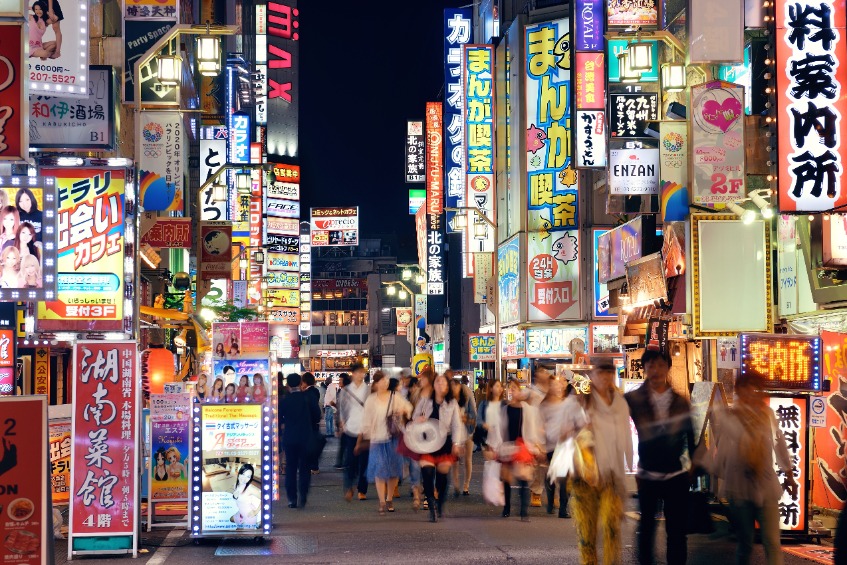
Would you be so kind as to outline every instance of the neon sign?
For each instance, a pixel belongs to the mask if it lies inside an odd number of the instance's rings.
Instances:
[[[741,334],[741,374],[757,372],[765,379],[766,390],[797,390],[820,391],[822,383],[820,373],[821,360],[820,351],[821,338],[812,336],[760,334]]]

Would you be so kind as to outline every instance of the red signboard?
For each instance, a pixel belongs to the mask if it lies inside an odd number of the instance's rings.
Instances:
[[[24,160],[28,158],[28,129],[25,125],[28,112],[28,102],[25,98],[25,81],[27,67],[24,60],[23,28],[19,22],[3,22],[0,31],[0,100],[0,160]]]
[[[277,181],[284,182],[288,182],[296,184],[300,184],[300,168],[298,165],[294,165],[278,163],[273,163],[273,173]]]
[[[597,53],[585,53],[581,52],[576,54],[576,108],[580,110],[591,109],[604,109],[605,105],[605,54],[601,52]]]
[[[847,476],[847,463],[842,455],[847,449],[847,334],[821,331],[823,354],[822,372],[824,378],[831,380],[831,392],[825,394],[826,404],[824,414],[825,427],[814,427],[814,448],[815,460],[811,462],[810,469],[814,486],[812,503],[816,506],[840,511],[847,502],[847,490],[843,477]]]
[[[70,507],[70,536],[98,535],[103,536],[133,535],[136,530],[137,471],[138,403],[137,347],[135,342],[95,342],[85,341],[76,343],[74,354],[73,427],[71,493],[75,501]]]
[[[808,397],[804,396],[785,397],[770,396],[769,404],[774,413],[778,428],[785,438],[794,475],[798,488],[794,494],[781,479],[782,494],[778,503],[779,510],[779,527],[782,532],[802,533],[807,531],[809,517],[808,512],[809,483],[807,475],[809,471],[808,460],[809,456],[808,441]],[[780,476],[782,472],[774,460],[774,470]]]
[[[426,102],[426,176],[427,200],[426,213],[432,216],[439,216],[443,211],[444,192],[442,183],[443,175],[442,113],[442,104],[438,102]]]
[[[847,205],[847,194],[842,178],[846,162],[842,140],[847,116],[847,66],[847,38],[845,34],[845,0],[776,0],[776,66],[778,115],[779,209],[788,212],[808,212],[829,210]]]
[[[145,213],[141,220],[141,234],[140,243],[161,248],[183,248],[190,249],[193,244],[191,229],[191,218],[184,218],[157,216],[151,213]],[[148,215],[153,217],[148,221]]]
[[[18,565],[48,562],[47,469],[47,405],[46,396],[5,398],[0,399],[0,441],[0,512],[0,563],[7,565]]]

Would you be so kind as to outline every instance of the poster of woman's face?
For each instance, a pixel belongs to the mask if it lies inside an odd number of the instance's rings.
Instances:
[[[87,73],[80,69],[86,69],[88,26],[84,11],[86,4],[79,0],[28,0],[27,21],[27,34],[29,49],[29,77],[32,90],[54,92],[60,89],[64,96],[82,96],[88,93]]]
[[[42,207],[43,189],[30,187],[4,188],[0,189],[0,289],[39,289],[43,287],[43,275],[42,270],[43,258],[41,237],[42,219]]]

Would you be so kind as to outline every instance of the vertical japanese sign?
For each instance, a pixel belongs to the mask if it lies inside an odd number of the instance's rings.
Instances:
[[[16,22],[4,22],[0,28],[0,62],[4,63],[0,69],[0,118],[0,161],[19,161],[28,159],[29,143],[29,129],[27,125],[27,109],[28,109],[25,68],[26,58],[22,25]],[[70,47],[67,51],[72,52],[74,47]],[[39,75],[43,73],[32,73]]]
[[[34,394],[40,394],[49,395],[49,390],[50,386],[49,379],[50,355],[50,349],[47,347],[39,347],[35,349],[34,362]]]
[[[457,8],[444,10],[444,50],[445,92],[443,108],[443,114],[445,141],[445,202],[447,207],[466,207],[465,158],[464,145],[465,141],[464,106],[464,81],[462,69],[463,46],[471,42],[472,30],[472,8]],[[452,225],[453,212],[448,212],[446,218],[448,226]]]
[[[569,20],[563,19],[526,27],[526,152],[528,207],[527,228],[528,232],[527,255],[529,309],[528,320],[533,321],[576,319],[580,318],[579,251],[577,177],[572,156],[571,67],[572,54],[569,41]]]
[[[268,114],[274,118],[269,121],[267,129],[267,153],[294,159],[298,158],[299,68],[299,13],[297,0],[279,0],[268,3],[268,27],[267,32],[268,48]]]
[[[632,93],[627,92],[623,93],[609,93],[610,136],[617,138],[638,138],[646,136],[645,129],[648,121],[656,121],[659,117],[659,94],[654,92],[644,92]]]
[[[845,32],[845,3],[841,0],[803,0],[797,1],[777,0],[776,5],[776,65],[778,118],[779,200],[780,212],[809,212],[827,210],[847,205],[847,193],[843,190],[844,150],[841,142],[847,105],[844,87],[847,76],[847,38]]]
[[[49,454],[51,470],[51,479],[52,501],[54,505],[68,504],[70,499],[70,489],[71,485],[70,474],[70,461],[72,444],[71,435],[71,418],[49,418]]]
[[[429,323],[438,324],[443,323],[446,291],[445,238],[443,207],[443,165],[442,106],[436,102],[426,102],[426,172],[427,202],[425,210],[426,218],[425,261],[427,276],[428,313],[427,318]]]
[[[576,133],[575,140],[576,168],[605,168],[607,163],[606,122],[606,115],[604,110],[595,110],[591,111],[576,111]]]
[[[814,431],[815,452],[816,456],[811,472],[814,485],[812,503],[823,508],[841,509],[847,501],[847,488],[842,478],[847,472],[847,463],[842,455],[847,448],[847,334],[821,331],[823,358],[823,377],[832,381],[831,393],[826,393],[826,427],[818,428]]]
[[[133,536],[132,553],[136,551],[138,484],[138,447],[139,397],[137,366],[137,346],[135,342],[98,342],[83,341],[75,343],[74,350],[73,425],[71,463],[72,495],[76,502],[70,506],[68,553],[70,558],[74,550],[76,537],[95,536]]]
[[[165,212],[182,211],[184,206],[184,178],[185,170],[184,163],[188,145],[188,141],[183,130],[181,113],[174,111],[158,111],[141,113],[141,129],[137,132],[136,145],[137,161],[139,169],[139,180],[140,202],[146,212]]]
[[[48,466],[47,399],[43,397],[18,397],[14,398],[0,398],[0,412],[3,416],[0,425],[0,455],[0,478],[4,488],[0,490],[0,505],[2,512],[0,523],[0,562],[13,565],[47,564],[50,545],[48,535]]]
[[[200,128],[200,179],[202,184],[217,173],[227,161],[227,151],[228,131],[225,126],[205,126]],[[216,201],[214,197],[214,189],[212,184],[200,193],[199,201],[200,209],[200,219],[204,221],[222,221],[228,219],[227,208],[227,200]],[[218,179],[219,184],[225,184],[225,177],[221,175]]]
[[[125,169],[77,168],[43,169],[44,175],[55,177],[58,196],[57,300],[38,303],[39,331],[119,331],[123,330],[124,300],[125,212]]]
[[[775,415],[778,428],[785,437],[793,470],[793,474],[798,486],[793,496],[785,483],[785,475],[774,460],[774,467],[783,489],[778,505],[780,530],[791,532],[806,532],[808,523],[808,499],[809,493],[807,484],[808,452],[808,397],[783,397],[771,396],[769,400],[769,404]]]
[[[604,52],[588,53],[578,52],[575,57],[576,69],[575,91],[576,95],[576,106],[577,110],[600,109],[605,109],[605,56]]]
[[[28,77],[30,90],[35,93],[54,93],[72,97],[87,98],[89,94],[89,86],[87,82],[89,33],[87,0],[74,0],[63,2],[61,6],[55,2],[44,3],[37,0],[29,0],[27,18],[30,22],[29,27]],[[4,30],[3,43],[15,40],[10,31]],[[16,58],[5,60],[7,66]],[[24,69],[20,67],[20,73],[24,74]],[[40,12],[37,16],[35,10]],[[41,24],[36,23],[36,18]]]
[[[744,87],[728,83],[715,82],[707,84],[691,87],[692,110],[691,129],[692,163],[692,202],[696,204],[715,205],[742,199],[746,196],[745,183]]]
[[[150,478],[150,502],[173,501],[184,501],[189,499],[189,476],[190,432],[189,428],[192,403],[192,394],[188,393],[156,394],[150,396],[151,455],[149,468]]]
[[[689,212],[688,189],[688,128],[685,121],[672,122],[662,121],[659,130],[660,143],[659,150],[660,154],[661,216],[663,222],[678,221],[684,221]]]
[[[246,164],[250,162],[250,149],[251,119],[249,114],[240,112],[229,115],[229,132],[230,154],[230,162],[237,164]]]
[[[605,25],[603,0],[577,0],[575,12],[576,46],[576,51],[602,51],[604,48],[604,33]]]
[[[419,121],[407,121],[407,129],[405,147],[406,156],[405,171],[405,183],[421,183],[425,182],[425,139],[423,129],[423,122]]]
[[[498,300],[499,320],[502,327],[520,322],[522,317],[521,300],[522,296],[521,273],[521,237],[519,233],[500,245],[498,249]]]

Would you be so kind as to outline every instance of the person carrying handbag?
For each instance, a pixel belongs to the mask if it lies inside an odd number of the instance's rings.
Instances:
[[[562,441],[573,439],[575,444],[573,474],[570,479],[571,507],[579,540],[581,565],[597,564],[597,528],[599,520],[603,536],[603,562],[607,565],[619,564],[621,549],[621,525],[623,517],[623,498],[625,494],[625,464],[632,467],[633,455],[629,408],[622,394],[614,386],[615,367],[606,360],[596,363],[590,377],[591,387],[589,394],[571,394],[564,402],[561,429]]]

